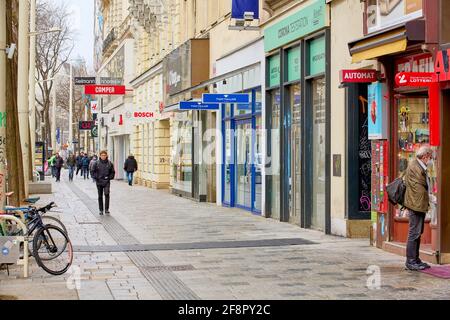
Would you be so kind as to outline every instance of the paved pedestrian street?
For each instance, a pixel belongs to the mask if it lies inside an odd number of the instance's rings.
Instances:
[[[4,269],[0,271],[0,296],[12,296],[18,299],[162,299],[166,300],[179,299],[424,299],[450,299],[449,281],[416,272],[404,271],[404,258],[370,246],[368,239],[356,240],[324,235],[320,232],[302,229],[297,226],[257,216],[242,210],[219,207],[212,204],[199,203],[172,195],[167,191],[150,189],[139,186],[128,186],[125,182],[113,181],[111,188],[111,216],[98,216],[95,183],[76,177],[73,183],[68,183],[67,172],[63,172],[63,180],[59,183],[53,182],[53,195],[42,195],[38,205],[54,201],[59,205],[56,213],[66,225],[75,250],[72,270],[61,276],[50,276],[31,261],[30,278],[24,279],[21,268],[11,265],[9,277]]]

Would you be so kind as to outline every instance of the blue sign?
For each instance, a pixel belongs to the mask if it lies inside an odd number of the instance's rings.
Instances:
[[[259,0],[232,0],[232,8],[231,17],[235,19],[244,19],[244,13],[247,12],[253,12],[253,18],[255,19],[259,19]]]
[[[9,254],[9,249],[5,247],[2,249],[2,253],[5,257],[6,256]]]
[[[241,93],[243,94],[203,94],[202,101],[203,99],[203,103],[236,103],[249,104],[250,102],[250,95],[246,93]]]
[[[60,143],[60,128],[58,127],[56,131],[56,140],[59,145]]]
[[[185,102],[180,102],[179,109],[182,110],[219,110],[219,104],[215,103],[204,103],[197,101],[187,101]]]
[[[384,89],[382,83],[376,82],[368,86],[368,139],[373,140],[386,139],[387,135],[387,129],[386,119],[387,113],[387,106],[384,98],[383,97]]]

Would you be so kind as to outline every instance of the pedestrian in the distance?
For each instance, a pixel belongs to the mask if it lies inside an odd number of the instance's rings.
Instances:
[[[51,169],[51,173],[52,177],[56,177],[56,169],[55,164],[56,158],[56,154],[53,154],[48,161],[48,165],[49,164]]]
[[[107,151],[102,151],[100,154],[100,159],[94,164],[93,169],[91,173],[96,181],[98,192],[98,199],[100,215],[103,215],[103,209],[105,209],[105,213],[109,215],[110,189],[110,180],[114,179],[115,173],[114,167],[110,160],[108,160],[108,156]],[[103,205],[103,193],[105,197],[105,208]]]
[[[89,166],[90,160],[87,154],[85,154],[82,160],[82,175],[86,181],[86,179],[89,179]]]
[[[126,171],[128,182],[128,183],[131,187],[133,183],[133,178],[134,172],[138,170],[138,167],[137,162],[133,155],[129,155],[129,156],[127,159],[124,164],[124,171]]]
[[[56,182],[60,182],[61,171],[64,164],[64,160],[57,152],[55,160],[56,180]]]
[[[67,165],[69,170],[69,181],[73,181],[74,172],[76,164],[76,159],[74,155],[72,154],[68,157],[67,161]]]
[[[91,174],[92,179],[95,184],[95,179],[93,174],[92,173],[92,172],[94,168],[94,166],[98,159],[96,155],[94,155],[91,160],[89,166],[89,171]]]
[[[409,211],[409,232],[406,252],[407,258],[405,265],[407,269],[416,271],[426,269],[431,266],[421,261],[419,255],[421,236],[424,230],[424,220],[429,208],[429,180],[427,174],[428,165],[432,164],[433,152],[429,146],[421,146],[416,153],[416,158],[410,162],[404,176],[404,180],[406,187],[404,205]]]
[[[78,174],[82,168],[82,165],[83,153],[79,153],[77,157],[76,156],[76,161],[77,169],[76,174],[78,177]]]

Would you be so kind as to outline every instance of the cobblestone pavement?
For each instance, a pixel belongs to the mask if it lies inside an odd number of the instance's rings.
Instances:
[[[369,246],[368,240],[352,240],[333,236],[253,215],[245,211],[196,202],[171,195],[166,191],[154,190],[117,181],[112,182],[111,216],[98,217],[95,184],[76,176],[74,183],[68,183],[65,171],[62,183],[53,183],[54,195],[42,195],[39,204],[55,201],[59,206],[54,214],[65,223],[75,249],[73,269],[62,276],[51,276],[31,262],[31,277],[22,279],[21,267],[12,266],[9,277],[4,270],[0,270],[0,295],[11,295],[21,299],[391,299],[450,299],[450,281],[403,269],[404,258]],[[380,271],[380,289],[368,289],[367,283],[375,284],[367,270]]]

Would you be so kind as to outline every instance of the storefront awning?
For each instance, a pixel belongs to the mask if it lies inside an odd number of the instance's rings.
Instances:
[[[353,42],[349,44],[349,48],[352,59],[352,63],[355,63],[376,58],[382,56],[405,51],[407,47],[408,43],[406,28],[402,28],[379,35],[371,36],[365,39]]]

